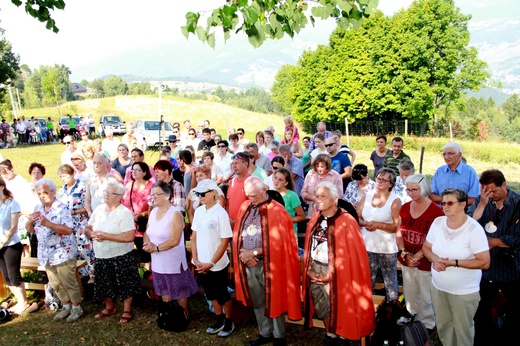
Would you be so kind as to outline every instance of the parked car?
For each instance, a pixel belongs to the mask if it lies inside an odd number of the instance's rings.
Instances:
[[[68,125],[67,121],[69,118],[69,116],[65,116],[67,117],[61,117],[58,124],[59,132],[59,138],[61,139],[68,134],[69,134],[70,128],[69,123]],[[72,119],[75,120],[76,124],[76,126],[79,124],[80,120],[80,118],[76,116],[73,116]]]
[[[119,135],[126,134],[126,127],[120,116],[113,114],[103,114],[100,118],[98,129],[98,133],[102,136],[106,135],[105,134],[105,128],[110,128],[113,130],[114,134]]]
[[[141,135],[145,144],[146,148],[150,147],[155,146],[160,142],[159,137],[160,121],[156,120],[137,120],[135,123],[135,135]],[[167,141],[169,135],[173,135],[173,128],[170,122],[164,121],[164,133],[161,129],[161,135],[163,142]]]

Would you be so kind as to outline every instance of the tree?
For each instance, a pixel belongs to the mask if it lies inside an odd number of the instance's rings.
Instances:
[[[183,34],[188,38],[189,34],[196,34],[200,40],[206,43],[213,48],[215,44],[215,28],[222,28],[225,40],[229,39],[231,33],[244,31],[248,37],[249,41],[254,47],[258,47],[267,39],[279,39],[286,35],[292,37],[296,34],[310,22],[314,24],[316,18],[325,19],[334,18],[339,28],[354,28],[359,27],[362,19],[371,15],[375,10],[378,4],[378,0],[321,0],[317,1],[301,0],[225,0],[223,5],[212,11],[207,18],[205,27],[199,24],[201,13],[187,12],[186,17],[186,25],[182,27]],[[309,2],[313,3],[311,14],[306,13],[309,7]]]
[[[0,84],[10,84],[14,81],[17,76],[18,71],[20,71],[19,60],[19,56],[13,53],[11,43],[4,38],[4,30],[0,28]],[[4,91],[6,89],[2,88],[0,90]]]
[[[108,97],[113,96],[121,95],[125,95],[127,93],[128,87],[127,83],[121,78],[117,76],[112,76],[105,79],[103,87],[104,95]]]
[[[65,7],[65,2],[62,0],[24,0],[26,1],[18,0],[11,0],[12,3],[18,7],[24,4],[25,11],[31,16],[37,19],[41,22],[46,22],[46,28],[56,33],[59,31],[55,24],[55,22],[52,18],[50,10],[63,10]]]
[[[282,113],[287,114],[292,114],[292,103],[290,99],[289,93],[289,89],[293,80],[293,72],[297,67],[293,65],[287,64],[282,66],[275,76],[274,82],[271,88],[272,99]]]
[[[94,93],[97,98],[101,98],[104,97],[104,81],[101,79],[97,79],[93,80],[90,86],[94,91]]]
[[[408,119],[416,121],[425,121],[435,118],[440,108],[458,100],[465,89],[476,90],[488,76],[485,63],[477,58],[477,50],[468,47],[469,37],[467,26],[470,17],[462,15],[451,0],[415,0],[409,9],[401,11],[391,18],[385,16],[379,11],[363,22],[361,28],[354,30],[335,29],[327,47],[319,47],[313,52],[306,52],[300,57],[296,70],[291,73],[293,80],[289,89],[290,99],[293,104],[292,113],[299,122],[326,120],[338,121],[346,118],[350,121],[364,118],[394,120]]]
[[[520,118],[520,97],[515,93],[508,98],[502,106],[503,109],[510,121],[512,121],[516,118]]]

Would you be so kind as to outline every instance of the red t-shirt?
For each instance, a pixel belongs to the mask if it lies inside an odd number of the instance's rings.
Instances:
[[[432,202],[426,210],[416,219],[411,216],[410,209],[411,202],[403,204],[400,210],[401,224],[401,232],[404,242],[406,251],[414,254],[421,250],[431,225],[436,218],[444,215],[440,207]],[[418,262],[418,270],[431,271],[431,263],[424,257]],[[399,255],[398,259],[401,264],[406,265],[404,259]]]
[[[246,179],[240,180],[236,176],[230,181],[227,193],[228,205],[228,215],[231,220],[236,220],[237,215],[240,207],[244,201],[248,200],[245,194],[244,188],[244,184]]]

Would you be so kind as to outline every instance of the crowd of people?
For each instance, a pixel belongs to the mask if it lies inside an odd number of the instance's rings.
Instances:
[[[218,135],[207,120],[194,129],[189,120],[174,124],[174,134],[169,136],[158,161],[150,163],[133,135],[133,123],[121,141],[108,131],[106,140],[96,143],[85,137],[65,136],[58,175],[63,187],[45,177],[45,163],[33,163],[29,169],[31,184],[15,173],[11,160],[0,161],[0,221],[3,236],[0,240],[0,270],[18,303],[12,310],[19,315],[28,307],[24,286],[19,272],[22,249],[20,235],[29,232],[32,256],[37,256],[64,307],[53,319],[74,322],[84,315],[75,274],[77,258],[87,261],[81,272],[94,286],[94,300],[105,303],[96,320],[119,314],[116,297],[124,302],[119,322],[123,324],[133,320],[132,297],[140,291],[137,262],[152,272],[155,291],[166,305],[175,300],[189,319],[188,298],[198,291],[196,274],[215,313],[215,321],[205,332],[227,338],[235,329],[227,276],[232,265],[236,300],[253,307],[258,326],[258,335],[249,345],[286,345],[285,319],[298,320],[304,317],[308,327],[314,318],[323,319],[326,328],[325,345],[357,344],[375,329],[375,316],[372,298],[380,271],[388,301],[399,297],[398,261],[402,267],[403,287],[407,310],[414,311],[430,332],[436,329],[443,345],[492,345],[500,338],[509,340],[520,317],[515,289],[520,287],[520,213],[520,194],[510,189],[501,171],[490,169],[479,175],[463,159],[461,145],[450,141],[441,149],[445,164],[439,167],[430,182],[426,176],[416,173],[412,159],[403,151],[404,139],[395,136],[388,150],[386,135],[376,137],[376,149],[366,161],[371,160],[375,175],[371,176],[367,164],[354,164],[356,153],[341,142],[340,131],[328,132],[325,123],[319,122],[315,135],[302,137],[292,118],[286,117],[282,141],[272,126],[255,134],[256,142],[248,142],[244,128],[231,129],[226,136]],[[507,313],[499,329],[492,316],[492,304],[499,292],[505,297]],[[191,257],[186,258],[186,240],[191,240]]]

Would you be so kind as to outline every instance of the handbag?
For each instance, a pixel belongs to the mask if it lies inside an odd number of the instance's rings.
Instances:
[[[175,332],[182,332],[186,331],[189,324],[189,320],[186,316],[184,309],[173,302],[162,302],[162,300],[159,304],[157,323],[159,328],[165,330]]]
[[[141,216],[138,216],[136,224],[136,227],[139,232],[146,232],[148,220],[148,217],[140,215]],[[132,182],[132,184],[130,192],[130,201],[132,212],[135,212],[134,209],[132,201],[132,194],[135,182]]]

